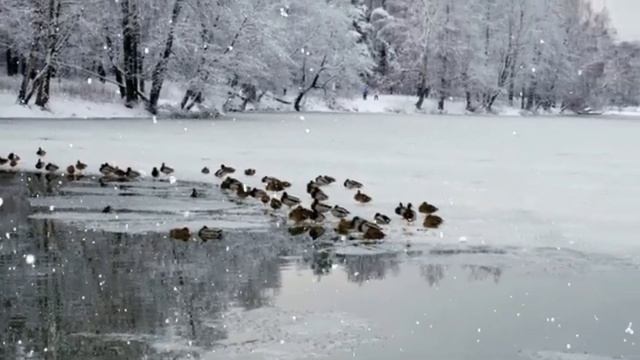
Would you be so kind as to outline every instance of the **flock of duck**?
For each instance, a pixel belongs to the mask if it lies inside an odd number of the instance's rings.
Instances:
[[[351,240],[361,240],[365,242],[374,242],[383,240],[386,236],[382,227],[391,223],[392,219],[385,214],[377,213],[370,220],[355,216],[350,218],[351,212],[342,206],[328,204],[329,197],[323,189],[334,184],[336,179],[327,175],[320,175],[308,182],[305,188],[311,203],[309,208],[302,206],[302,199],[286,192],[292,186],[290,182],[271,176],[265,176],[261,179],[262,187],[250,187],[233,177],[237,170],[223,164],[212,174],[221,180],[220,189],[243,200],[250,198],[257,200],[274,211],[282,211],[285,206],[288,210],[288,217],[290,224],[287,231],[293,236],[301,236],[306,234],[315,240],[326,234],[329,222],[326,216],[330,215],[338,221],[333,229],[338,236]],[[436,214],[439,210],[436,206],[425,201],[420,204],[416,210],[410,202],[406,206],[401,202],[395,209],[395,214],[405,222],[411,224],[421,219],[423,227],[427,229],[438,229],[445,221]],[[128,182],[133,181],[142,176],[141,172],[134,170],[130,167],[124,169],[105,163],[98,168],[101,175],[99,182],[101,186],[106,186],[110,183]],[[347,178],[343,183],[344,188],[350,191],[355,191],[353,198],[356,203],[369,204],[373,198],[361,191],[365,187],[361,182]],[[53,176],[61,169],[57,164],[43,161],[47,152],[39,147],[36,153],[38,160],[35,166],[36,170],[43,171],[49,176]],[[197,232],[198,237],[204,242],[222,238],[222,230],[205,226]],[[88,164],[79,161],[66,167],[65,176],[75,179],[81,177]],[[171,229],[169,236],[178,240],[189,241],[194,235],[188,227]],[[152,167],[151,176],[156,179],[174,174],[174,169],[162,163],[160,167]],[[17,167],[21,159],[16,153],[10,153],[7,158],[0,157],[0,167],[8,165],[12,168]],[[247,169],[243,172],[246,177],[253,177],[258,172],[254,169]],[[194,187],[189,197],[196,198],[201,196]],[[204,175],[209,175],[212,171],[205,166],[200,172]],[[109,205],[103,209],[102,213],[110,213],[114,210]]]

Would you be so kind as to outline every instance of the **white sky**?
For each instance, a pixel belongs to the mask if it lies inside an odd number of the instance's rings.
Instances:
[[[597,7],[605,4],[608,8],[614,25],[618,32],[618,36],[619,40],[633,40],[640,41],[640,0],[592,0]]]

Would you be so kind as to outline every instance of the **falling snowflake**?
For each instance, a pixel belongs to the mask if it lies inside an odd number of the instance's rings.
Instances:
[[[49,208],[49,210],[53,212],[55,210],[55,206],[51,205]]]
[[[632,324],[633,326],[632,322],[630,322],[626,330],[625,329],[625,333],[630,335],[634,335],[634,330],[632,328]]]
[[[144,51],[145,54],[148,54],[149,53],[149,49],[147,48],[145,48]]]
[[[305,129],[305,131],[308,135],[310,133],[310,129],[306,128],[308,129]]]
[[[88,78],[87,81],[87,82],[90,86],[92,83],[92,78]]]
[[[35,262],[35,256],[31,254],[27,254],[25,257],[25,262],[30,265],[33,265]]]
[[[157,124],[158,120],[157,122],[157,118],[158,117],[154,116],[152,118],[153,123],[156,124]]]
[[[177,180],[175,176],[171,176],[169,179],[170,184],[174,184],[178,181]]]
[[[3,199],[0,197],[0,207],[2,207],[3,203]]]

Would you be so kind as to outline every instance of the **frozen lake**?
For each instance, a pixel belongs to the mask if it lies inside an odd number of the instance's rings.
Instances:
[[[147,170],[163,161],[175,167],[178,184],[143,181],[127,189],[100,188],[90,177],[74,183],[47,184],[45,180],[25,173],[0,173],[0,302],[0,358],[126,359],[286,359],[315,358],[414,359],[427,357],[441,359],[640,359],[637,329],[640,324],[640,243],[637,239],[640,191],[640,120],[627,118],[510,118],[335,114],[245,114],[217,121],[110,120],[0,121],[0,153],[18,152],[24,160],[21,166],[31,171],[38,145],[47,148],[49,160],[65,166],[81,158],[94,170],[105,161]],[[337,185],[327,189],[332,202],[348,207],[354,214],[369,217],[379,210],[391,215],[397,202],[434,202],[447,222],[439,232],[424,232],[393,219],[386,244],[366,248],[346,245],[316,246],[308,239],[290,239],[278,218],[271,217],[258,205],[232,201],[209,184],[218,182],[199,173],[201,167],[221,164],[258,169],[258,175],[274,175],[293,182],[292,194],[303,195],[306,182],[320,173],[362,181],[374,201],[366,206],[353,205],[352,194]],[[224,228],[227,235],[221,243],[180,243],[166,238],[167,229],[185,224],[194,228],[208,223]],[[207,196],[194,202],[187,198],[192,186],[202,190]],[[119,209],[117,217],[99,212],[107,204]],[[260,179],[242,179],[255,186]]]

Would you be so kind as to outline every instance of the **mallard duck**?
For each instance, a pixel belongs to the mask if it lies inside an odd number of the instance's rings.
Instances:
[[[245,186],[238,186],[236,190],[236,195],[241,199],[245,199],[250,196],[251,192],[248,188],[245,188]]]
[[[256,174],[256,170],[251,168],[244,170],[244,174],[247,176],[254,176]]]
[[[270,203],[270,207],[274,210],[279,210],[282,206],[282,202],[276,198],[271,198]]]
[[[323,175],[319,175],[321,176],[316,177],[315,182],[320,186],[324,186],[329,185],[335,182],[336,181],[334,177]]]
[[[46,155],[46,151],[44,150],[40,147],[39,147],[36,153],[37,156],[40,157],[44,157]]]
[[[306,190],[308,194],[311,194],[314,190],[318,188],[318,186],[312,179],[307,185]]]
[[[382,225],[386,225],[390,223],[391,221],[391,219],[387,216],[383,214],[379,213],[376,213],[374,217],[375,222],[378,224]]]
[[[18,161],[16,160],[11,160],[10,163],[10,167],[14,168],[15,167],[18,165]]]
[[[323,213],[323,214],[328,212],[331,211],[332,207],[329,205],[322,203],[316,199],[312,204],[311,206],[312,210],[317,211],[315,212]]]
[[[364,240],[381,240],[385,238],[385,236],[386,236],[382,230],[372,227],[370,227],[364,232],[363,237]]]
[[[338,224],[335,229],[335,232],[341,235],[350,235],[352,231],[352,221],[346,220],[348,219],[342,218]]]
[[[123,178],[126,177],[127,173],[127,172],[117,167],[116,168],[111,175],[113,175],[119,178]]]
[[[266,205],[270,202],[271,198],[266,194],[261,197],[260,196],[260,201],[265,205]]]
[[[373,228],[377,230],[382,231],[381,227],[377,224],[373,222],[364,220],[366,221],[362,222],[358,228],[358,231],[365,233],[370,229]]]
[[[299,198],[288,194],[287,192],[284,192],[281,197],[281,202],[289,207],[292,207],[297,205],[301,202]]]
[[[232,190],[237,189],[237,186],[242,185],[242,183],[236,179],[231,177],[226,177],[220,185],[220,188],[224,190]],[[231,189],[233,185],[234,189]]]
[[[349,179],[346,179],[344,183],[344,187],[348,189],[361,189],[363,186],[363,184],[357,181]]]
[[[210,174],[210,170],[209,168],[205,166],[205,167],[202,168],[201,173],[206,175]]]
[[[35,166],[35,167],[37,170],[41,170],[45,167],[45,163],[39,158]]]
[[[310,217],[311,220],[317,223],[320,223],[325,221],[325,215],[317,211],[312,211],[312,213]]]
[[[440,227],[443,224],[444,220],[440,217],[436,215],[427,215],[424,220],[423,225],[425,228],[436,229]]]
[[[3,165],[7,164],[9,161],[10,160],[2,157],[0,157],[0,166]]]
[[[160,170],[160,172],[166,175],[169,175],[173,173],[174,171],[174,169],[168,166],[163,162],[161,165]]]
[[[439,209],[435,206],[426,202],[423,202],[419,207],[418,211],[421,213],[426,214],[432,214],[438,211]]]
[[[331,211],[332,215],[338,218],[344,218],[346,217],[351,213],[346,209],[337,205],[335,205],[332,209]]]
[[[296,223],[300,223],[309,219],[313,213],[312,211],[305,208],[299,205],[294,209],[290,212],[288,216],[290,220],[294,221]]]
[[[288,228],[288,231],[291,236],[299,236],[309,231],[309,226],[305,225],[299,225],[297,226],[292,226]]]
[[[325,227],[317,225],[316,226],[312,226],[309,231],[309,233],[310,237],[314,240],[316,240],[326,233]]]
[[[414,222],[416,219],[416,212],[412,209],[412,205],[410,202],[405,209],[402,215],[405,220],[409,222]]]
[[[214,175],[217,177],[221,178],[227,175],[235,173],[235,169],[231,167],[226,166],[223,164],[221,164],[220,168],[216,171]]]
[[[220,229],[216,228],[208,228],[207,226],[203,226],[199,231],[198,233],[198,237],[204,242],[211,240],[218,240],[222,239],[223,233],[224,232]]]
[[[69,165],[66,169],[66,174],[69,175],[73,176],[74,175],[76,170],[74,165]]]
[[[185,242],[189,241],[191,237],[191,233],[189,229],[190,228],[185,227],[183,228],[177,228],[170,230],[170,237],[177,240],[181,240]]]
[[[18,156],[18,155],[14,153],[11,153],[8,155],[8,159],[11,161],[16,161],[16,162],[21,160],[20,156]]]
[[[82,171],[86,170],[87,166],[88,165],[84,163],[79,160],[78,160],[75,165],[75,166],[78,171]]]
[[[134,170],[130,167],[128,167],[125,174],[127,178],[133,179],[137,178],[141,176],[140,172]]]
[[[104,175],[108,175],[114,172],[115,170],[115,168],[107,163],[105,163],[100,166],[99,171]]]
[[[277,192],[284,191],[285,188],[283,184],[278,180],[275,180],[268,182],[266,186],[266,190],[272,192]]]
[[[250,196],[251,196],[256,199],[261,199],[266,196],[268,197],[268,195],[264,190],[256,188],[253,188],[250,192]]]
[[[398,203],[400,204],[395,208],[395,213],[400,216],[403,216],[404,212],[406,208],[402,203]]]
[[[371,197],[363,193],[362,193],[359,189],[355,195],[354,194],[354,198],[357,202],[364,203],[369,203],[372,199]]]
[[[325,193],[319,188],[314,188],[311,193],[311,197],[315,200],[320,201],[325,201],[329,199],[328,195]]]
[[[279,181],[277,182],[281,181],[277,179],[277,178],[269,176],[264,176],[261,180],[262,183],[268,183],[274,181]]]
[[[151,174],[153,178],[158,178],[160,174],[160,173],[157,167],[153,167]]]
[[[107,214],[108,214],[112,212],[112,207],[110,206],[106,206],[102,211],[102,213]]]
[[[281,181],[282,186],[285,188],[289,188],[293,185],[290,182],[286,181]]]
[[[356,216],[351,221],[351,228],[359,231],[363,231],[361,229],[362,224],[366,222],[366,220]]]
[[[52,163],[49,163],[45,166],[45,170],[49,172],[56,172],[59,168],[58,166]]]
[[[193,188],[191,193],[190,196],[192,198],[198,198],[199,196],[199,195],[196,189],[194,188]]]

